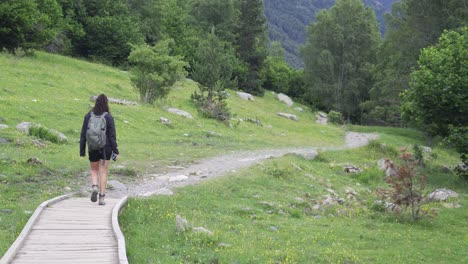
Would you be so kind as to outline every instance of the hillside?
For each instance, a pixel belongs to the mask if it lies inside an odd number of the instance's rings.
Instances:
[[[270,40],[281,42],[286,52],[286,59],[289,64],[297,68],[303,68],[303,63],[299,53],[299,47],[306,42],[306,29],[315,18],[315,14],[320,10],[330,8],[335,2],[335,0],[265,0],[265,13],[268,23],[268,28]],[[365,0],[364,3],[374,8],[378,20],[381,26],[381,32],[385,32],[384,18],[384,14],[390,11],[391,5],[398,0]]]
[[[422,210],[439,214],[435,219],[432,214],[416,223],[407,218],[407,211],[400,215],[388,212],[381,206],[373,206],[379,191],[389,187],[383,179],[385,174],[377,166],[377,161],[385,157],[393,159],[398,166],[399,148],[404,147],[412,151],[415,144],[426,145],[424,134],[412,129],[325,125],[317,124],[315,114],[302,105],[296,103],[291,107],[279,102],[270,91],[252,101],[244,101],[229,89],[228,105],[237,116],[226,125],[200,116],[189,99],[197,84],[187,79],[176,83],[167,99],[154,105],[109,105],[115,120],[120,153],[119,160],[111,163],[109,179],[131,186],[147,186],[153,178],[163,177],[170,172],[177,174],[177,168],[189,168],[201,164],[200,160],[233,154],[249,160],[251,154],[261,150],[277,150],[312,147],[318,150],[319,157],[309,161],[298,155],[289,155],[279,158],[263,158],[249,168],[231,168],[226,176],[174,190],[175,195],[131,199],[119,220],[125,235],[130,263],[306,263],[310,261],[317,263],[410,263],[432,262],[463,263],[467,260],[466,252],[467,185],[448,169],[458,162],[458,155],[441,144],[433,144],[431,154],[425,156],[426,166],[420,170],[427,176],[427,191],[448,187],[460,196],[443,202],[426,204]],[[89,188],[89,161],[79,157],[78,142],[83,117],[92,105],[88,97],[102,93],[114,98],[138,101],[137,94],[131,85],[128,72],[66,57],[37,52],[34,57],[19,57],[0,52],[0,124],[9,126],[0,126],[0,256],[4,253],[18,235],[36,207],[45,200],[69,192],[86,192]],[[24,121],[37,123],[63,133],[68,139],[67,143],[60,144],[18,132],[15,126]],[[364,147],[343,150],[344,134],[349,131],[378,133],[379,139]],[[191,232],[182,234],[175,233],[174,220],[180,214],[196,226],[203,226],[213,231],[212,235]],[[194,117],[190,119],[169,113],[164,107],[174,107],[190,112]],[[347,174],[342,168],[351,164],[363,169],[363,173]],[[277,112],[294,113],[300,120],[294,121],[277,116]],[[160,117],[171,119],[171,125],[161,124]],[[192,178],[204,178],[196,172],[185,173]],[[34,157],[41,162],[27,162]],[[327,201],[334,203],[329,207],[325,206]]]

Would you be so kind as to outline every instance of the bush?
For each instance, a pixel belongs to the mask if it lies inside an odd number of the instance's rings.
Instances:
[[[60,139],[59,139],[58,135],[57,135],[53,133],[48,129],[44,127],[40,126],[35,126],[37,127],[31,127],[29,130],[29,135],[37,137],[41,139],[49,141],[53,143],[61,143]]]
[[[406,209],[410,208],[411,214],[413,220],[420,220],[421,207],[424,196],[423,192],[424,192],[426,181],[427,180],[425,176],[419,176],[416,171],[417,167],[417,163],[414,159],[412,154],[402,150],[400,158],[403,160],[403,165],[398,170],[396,176],[388,177],[386,179],[392,189],[391,199],[393,204],[404,207]]]
[[[344,123],[343,115],[339,112],[331,110],[328,114],[328,121],[333,124],[337,124],[340,125]]]

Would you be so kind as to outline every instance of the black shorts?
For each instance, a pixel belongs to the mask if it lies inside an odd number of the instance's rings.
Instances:
[[[110,160],[112,153],[112,152],[111,148],[107,148],[100,150],[96,150],[90,151],[88,152],[89,156],[89,161],[92,162],[96,162],[102,160]]]

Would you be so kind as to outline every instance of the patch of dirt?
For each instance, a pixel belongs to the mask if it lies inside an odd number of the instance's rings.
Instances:
[[[126,195],[133,196],[171,195],[173,189],[179,187],[196,184],[202,181],[225,175],[230,172],[234,172],[242,168],[248,167],[267,159],[280,157],[290,153],[305,154],[318,150],[314,146],[307,148],[295,148],[236,152],[212,158],[201,160],[196,164],[194,164],[187,168],[179,168],[178,170],[165,174],[151,174],[143,175],[143,181],[127,186],[127,189],[121,188],[108,191],[108,196],[118,198]],[[379,138],[377,134],[365,133],[347,132],[345,136],[345,145],[341,147],[329,148],[320,148],[324,150],[339,150],[364,146],[371,140]]]

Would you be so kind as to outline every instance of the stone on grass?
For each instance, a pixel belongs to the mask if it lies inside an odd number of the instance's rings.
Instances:
[[[343,170],[347,173],[360,173],[362,170],[358,167],[354,165],[347,165],[343,167]]]
[[[191,119],[194,117],[189,113],[188,112],[175,108],[166,108],[166,112],[167,111],[171,113],[173,113],[177,115],[185,117],[189,119]]]
[[[274,207],[274,204],[269,202],[263,201],[258,203],[260,204],[267,207]]]
[[[292,106],[293,104],[293,100],[292,102],[291,98],[284,94],[280,93],[277,96],[278,100],[288,105],[288,106]]]
[[[0,138],[0,143],[3,144],[8,144],[10,141],[8,139],[4,138]]]
[[[43,163],[43,161],[42,161],[36,157],[31,157],[33,158],[29,158],[27,161],[28,164],[33,165],[42,165]]]
[[[317,120],[316,118],[316,123],[326,125],[328,121],[327,116],[325,113],[321,112],[319,112],[316,116]]]
[[[8,125],[2,124],[0,124],[0,130],[8,129],[9,128]]]
[[[207,137],[222,137],[222,134],[219,133],[214,131],[208,131],[207,133]]]
[[[457,198],[458,196],[459,195],[455,192],[451,190],[443,188],[439,189],[436,189],[435,191],[428,195],[427,199],[431,202],[438,202],[445,201],[451,198]]]
[[[277,232],[278,230],[278,228],[274,226],[270,226],[270,230],[274,232]]]
[[[190,230],[190,225],[187,220],[178,215],[176,215],[176,232],[178,233],[182,233],[187,231]]]
[[[47,147],[45,146],[47,145],[39,140],[35,139],[30,142],[34,143],[32,144],[39,148]]]
[[[296,115],[292,114],[279,112],[279,113],[276,114],[279,116],[284,117],[291,120],[298,121],[299,119]]]
[[[202,233],[208,235],[208,236],[212,236],[213,234],[213,232],[209,230],[204,227],[194,227],[192,230],[197,233]]]
[[[32,126],[36,126],[37,124],[30,122],[22,122],[20,123],[16,126],[16,128],[17,130],[24,133],[29,134],[29,130]]]
[[[249,101],[250,99],[250,101],[254,101],[254,96],[248,93],[242,92],[236,92],[236,93],[241,99]]]
[[[300,152],[295,153],[295,154],[300,156],[304,158],[306,160],[313,160],[320,154],[317,151],[313,150],[311,151],[309,151],[305,153],[298,153]]]
[[[160,118],[160,122],[163,124],[171,124],[171,121],[170,120],[166,118],[161,116]]]
[[[301,107],[296,107],[294,108],[296,111],[303,112],[303,108]]]

